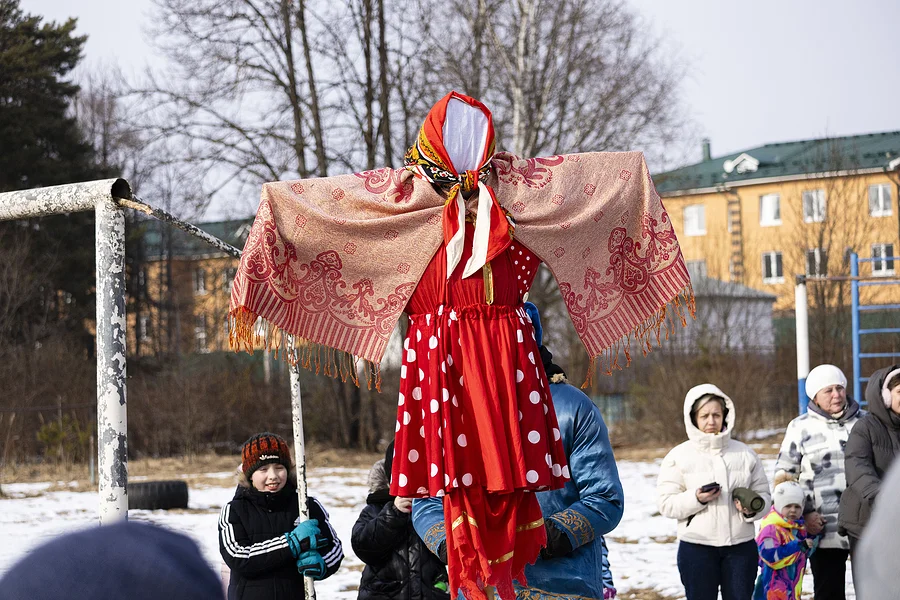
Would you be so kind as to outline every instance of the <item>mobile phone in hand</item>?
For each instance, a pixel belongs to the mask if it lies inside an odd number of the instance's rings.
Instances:
[[[716,490],[720,489],[721,486],[716,482],[712,482],[702,486],[700,489],[700,493],[705,493],[712,492]]]

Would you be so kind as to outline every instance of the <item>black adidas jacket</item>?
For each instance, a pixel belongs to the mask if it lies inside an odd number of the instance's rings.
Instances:
[[[234,499],[223,507],[219,520],[219,543],[221,556],[232,571],[228,589],[228,600],[284,600],[304,597],[304,578],[298,571],[284,534],[292,530],[299,514],[296,488],[290,481],[282,490],[274,494],[261,492],[254,489],[238,486]],[[309,517],[318,521],[321,534],[329,540],[317,549],[325,560],[327,577],[337,571],[343,558],[341,542],[328,521],[328,515],[320,503],[312,497],[308,497]]]

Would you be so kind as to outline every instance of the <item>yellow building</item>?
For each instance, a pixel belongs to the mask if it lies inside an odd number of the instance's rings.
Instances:
[[[810,277],[850,275],[849,254],[853,250],[862,258],[877,258],[876,262],[860,264],[860,275],[891,278],[898,276],[897,254],[900,244],[900,132],[884,133],[784,143],[776,143],[713,159],[706,141],[703,162],[658,175],[654,179],[679,238],[691,275],[704,275],[737,283],[777,295],[775,310],[793,309],[795,276],[802,273]],[[862,289],[862,303],[900,302],[900,286],[873,286]],[[840,304],[849,305],[849,286],[843,286],[837,293],[848,295]],[[826,304],[833,305],[836,297],[825,299]]]
[[[195,238],[161,222],[147,222],[139,246],[128,259],[137,266],[129,293],[129,333],[127,342],[129,353],[140,356],[229,350],[226,316],[229,306],[231,285],[240,261]],[[199,223],[200,228],[238,248],[242,249],[253,219]]]

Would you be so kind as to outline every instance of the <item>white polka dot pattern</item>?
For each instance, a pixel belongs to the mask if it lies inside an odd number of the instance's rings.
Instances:
[[[474,299],[455,306],[434,305],[432,309],[410,316],[404,348],[397,413],[394,470],[398,475],[391,485],[391,494],[405,496],[440,496],[459,486],[500,488],[507,485],[523,490],[557,489],[563,485],[565,458],[537,347],[531,323],[523,308],[506,305],[504,290],[516,290],[520,298],[532,284],[539,261],[526,248],[514,243],[506,253],[507,261],[494,262],[495,305],[483,305],[483,278],[472,277],[460,282],[456,273],[448,284],[458,292],[448,293],[447,298],[468,298],[457,290],[478,285]],[[497,413],[518,426],[495,422]],[[497,464],[496,457],[503,457],[499,467],[485,467]]]

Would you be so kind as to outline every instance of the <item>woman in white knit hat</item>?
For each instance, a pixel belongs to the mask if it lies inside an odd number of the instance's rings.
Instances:
[[[809,374],[806,381],[806,393],[810,400],[807,412],[791,421],[787,428],[775,468],[781,469],[798,478],[805,492],[804,520],[810,535],[823,534],[818,549],[810,558],[814,582],[815,600],[845,600],[846,563],[849,553],[849,542],[846,536],[839,534],[837,522],[840,498],[846,486],[844,463],[844,449],[852,429],[861,416],[859,404],[846,394],[847,378],[838,367],[828,364],[816,366]]]

